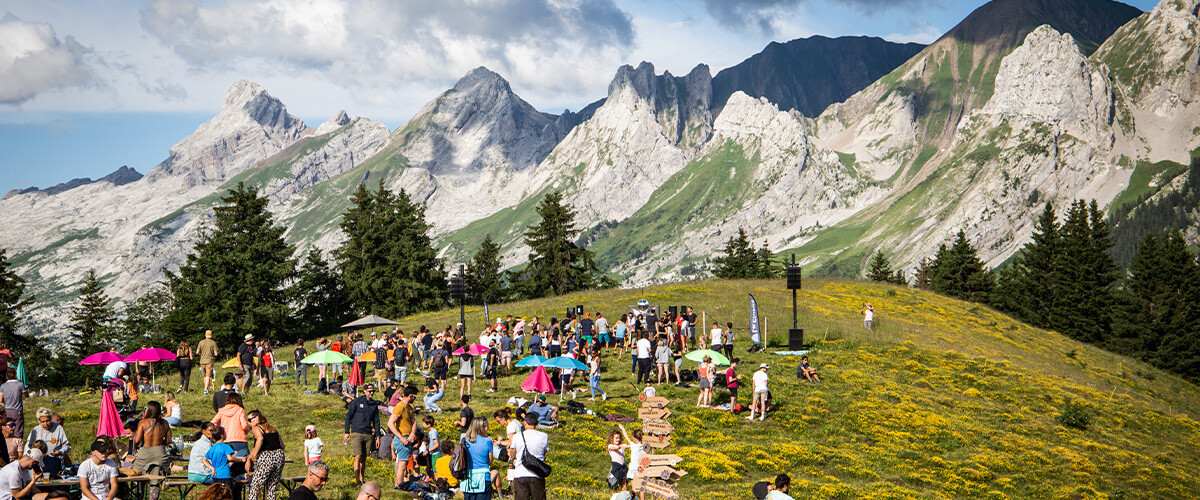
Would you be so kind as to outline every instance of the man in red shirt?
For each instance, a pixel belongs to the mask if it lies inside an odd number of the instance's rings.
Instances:
[[[730,410],[735,412],[737,404],[737,399],[740,376],[735,371],[740,361],[740,358],[733,358],[730,362],[730,366],[726,371],[726,375],[727,387],[730,393]]]

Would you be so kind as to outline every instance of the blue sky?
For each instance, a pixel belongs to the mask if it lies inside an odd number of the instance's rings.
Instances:
[[[543,111],[575,110],[605,95],[608,83],[619,65],[651,61],[658,71],[685,74],[698,63],[709,64],[713,74],[761,50],[766,43],[816,35],[870,35],[897,41],[931,42],[985,2],[981,0],[499,0],[396,1],[392,0],[146,0],[40,1],[0,0],[0,192],[32,186],[45,187],[77,177],[98,178],[125,164],[144,173],[167,157],[168,149],[219,110],[227,86],[240,79],[256,81],[314,127],[341,109],[397,127],[471,68],[483,65],[503,75],[523,98]],[[1158,2],[1137,0],[1125,2],[1147,11]]]

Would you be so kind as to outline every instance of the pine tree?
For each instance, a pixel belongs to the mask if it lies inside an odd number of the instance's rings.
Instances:
[[[164,322],[173,307],[172,295],[165,283],[157,283],[152,289],[127,305],[122,315],[120,334],[111,347],[120,352],[130,352],[139,347],[141,343],[148,342],[154,345],[168,345],[172,339],[166,336],[164,329]]]
[[[932,290],[968,301],[987,303],[994,285],[992,277],[984,268],[974,248],[967,242],[964,232],[960,230],[952,246],[941,245],[933,262],[930,266],[929,281]]]
[[[719,278],[728,279],[746,279],[759,277],[757,256],[750,244],[748,236],[743,228],[739,228],[737,236],[729,239],[723,251],[724,255],[714,259],[715,268],[714,275]]]
[[[485,238],[477,251],[466,268],[465,283],[468,299],[474,303],[495,303],[503,298],[503,276],[501,270],[500,253],[501,247],[493,241],[489,233]]]
[[[267,209],[268,199],[259,196],[256,189],[240,183],[235,189],[231,189],[220,199],[223,204],[214,208],[215,227],[197,243],[177,273],[167,273],[175,305],[164,321],[164,326],[174,339],[194,337],[196,332],[211,329],[218,344],[230,346],[238,344],[244,335],[250,334],[257,338],[292,339],[286,284],[295,276],[295,264],[291,256],[294,249],[283,240],[284,229],[274,224],[273,216]]]
[[[341,228],[347,238],[335,252],[339,270],[353,308],[357,313],[396,317],[439,308],[446,303],[446,273],[429,236],[430,227],[425,219],[425,206],[412,200],[404,190],[394,193],[384,188],[382,180],[374,193],[360,185],[352,200],[352,205],[343,216]]]
[[[21,318],[21,312],[33,302],[33,296],[24,296],[25,286],[25,281],[11,269],[11,264],[7,257],[5,249],[0,249],[0,341],[6,346],[22,352],[32,346],[32,342],[17,334],[18,325]]]
[[[762,246],[760,247],[755,256],[756,264],[756,278],[763,279],[767,279],[778,278],[781,274],[782,268],[778,263],[774,262],[774,253],[769,249],[768,242],[764,241]]]
[[[94,269],[87,272],[80,294],[79,304],[73,308],[71,321],[69,327],[78,334],[69,338],[67,354],[76,357],[82,357],[101,350],[106,350],[111,347],[110,341],[113,336],[116,319],[115,311],[110,304],[111,300],[104,291]]]
[[[869,280],[877,282],[891,282],[896,278],[889,261],[879,249],[873,256],[869,265],[867,276]]]
[[[1127,279],[1117,295],[1118,311],[1113,326],[1114,336],[1105,344],[1116,351],[1138,357],[1160,367],[1177,373],[1191,380],[1200,380],[1200,329],[1196,326],[1200,318],[1200,309],[1196,304],[1200,303],[1200,261],[1188,250],[1187,243],[1180,232],[1175,231],[1164,238],[1149,232],[1131,260]]]
[[[524,234],[525,242],[531,250],[528,256],[529,262],[525,269],[509,274],[509,279],[518,295],[527,298],[537,298],[568,293],[575,291],[616,285],[613,281],[601,273],[595,264],[592,253],[575,242],[581,232],[574,224],[575,211],[563,203],[562,193],[556,190],[546,195],[537,208],[541,220],[537,225],[529,226]]]
[[[924,290],[929,289],[929,279],[930,269],[932,262],[927,258],[922,258],[918,265],[914,278],[914,286],[919,289]]]
[[[308,252],[298,272],[298,278],[292,287],[293,303],[295,307],[296,331],[300,339],[311,339],[338,331],[341,325],[353,320],[354,315],[341,278],[324,257],[318,248],[312,247]]]
[[[1058,291],[1061,281],[1060,275],[1062,247],[1062,239],[1056,213],[1052,204],[1048,202],[1035,227],[1031,243],[1025,246],[1021,256],[1014,262],[1015,270],[1015,288],[1011,306],[1002,309],[1036,326],[1046,328],[1058,320],[1054,317],[1060,308],[1060,299]]]

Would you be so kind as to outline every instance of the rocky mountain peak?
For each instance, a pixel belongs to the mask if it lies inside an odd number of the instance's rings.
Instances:
[[[458,92],[479,92],[486,88],[490,92],[511,92],[511,89],[507,81],[500,75],[483,66],[481,66],[472,70],[458,80],[452,89]]]
[[[240,79],[228,89],[221,111],[213,118],[203,124],[192,134],[171,148],[169,157],[149,172],[146,177],[151,181],[178,175],[183,175],[183,190],[212,181],[222,181],[283,149],[303,137],[311,135],[315,132],[298,118],[288,113],[285,105],[256,83]]]
[[[345,110],[338,110],[331,118],[317,128],[315,135],[322,135],[335,130],[351,122],[351,118]]]
[[[619,68],[609,87],[609,95],[604,105],[621,105],[633,110],[644,109],[655,116],[665,135],[673,144],[688,148],[698,146],[711,136],[712,116],[710,111],[712,98],[712,80],[709,68],[706,64],[697,65],[685,77],[675,77],[667,70],[660,76],[655,74],[655,68],[651,63],[643,61],[636,69],[626,64]]]
[[[1028,33],[1038,26],[1048,24],[1061,32],[1071,34],[1088,55],[1092,52],[1118,29],[1142,13],[1137,8],[1112,0],[992,0],[974,11],[939,40],[950,39],[1000,48],[1012,48],[1021,44]],[[1163,0],[1164,3],[1185,0]]]

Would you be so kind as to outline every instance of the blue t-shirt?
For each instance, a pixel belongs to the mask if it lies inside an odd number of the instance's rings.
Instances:
[[[500,341],[501,351],[512,351],[512,339],[506,336],[501,336]]]
[[[551,417],[551,414],[554,408],[547,404],[534,404],[526,411],[538,415],[539,424],[552,424],[554,423]]]
[[[623,322],[619,322],[615,328],[615,338],[625,338],[625,336],[627,325]]]
[[[491,467],[488,461],[488,455],[493,449],[493,439],[482,436],[477,436],[474,444],[467,438],[466,442],[471,460],[472,470],[487,470]]]
[[[234,450],[229,445],[224,442],[220,442],[212,445],[205,456],[209,461],[215,471],[213,475],[213,479],[231,479],[231,472],[228,456],[234,454]]]
[[[436,453],[440,452],[440,442],[436,428],[429,428],[426,435],[427,439],[426,441],[432,453]]]

